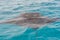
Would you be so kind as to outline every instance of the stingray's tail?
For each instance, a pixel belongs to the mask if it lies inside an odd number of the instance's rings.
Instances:
[[[15,21],[13,20],[2,20],[1,22],[0,20],[0,24],[2,24],[5,23],[3,24],[8,23],[13,23]]]
[[[13,23],[17,21],[24,20],[26,18],[13,18],[15,19],[4,20],[0,21],[0,24],[5,23]]]

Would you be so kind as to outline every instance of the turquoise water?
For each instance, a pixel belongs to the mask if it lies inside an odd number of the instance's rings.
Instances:
[[[60,0],[44,0],[46,1],[42,0],[0,0],[0,20],[5,20],[13,18],[21,14],[21,13],[28,12],[36,12],[40,13],[44,16],[50,17],[51,18],[56,17],[60,17],[60,2],[59,4]],[[36,30],[32,29],[33,28],[23,27],[13,24],[0,24],[0,40],[60,40],[60,22],[58,21],[47,25],[42,28],[40,28]]]

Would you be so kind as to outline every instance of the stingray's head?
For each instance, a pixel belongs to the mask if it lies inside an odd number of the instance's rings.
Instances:
[[[42,16],[39,14],[41,13],[25,13],[21,15],[22,17],[27,18],[38,17]]]

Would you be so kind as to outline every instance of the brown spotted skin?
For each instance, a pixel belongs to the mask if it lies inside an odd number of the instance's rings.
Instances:
[[[42,17],[40,13],[25,13],[23,14],[22,14],[19,16],[13,19],[8,20],[3,22],[0,22],[1,23],[13,23],[21,26],[25,26],[29,27],[27,26],[34,28],[34,29],[38,29],[40,27],[44,26],[46,24],[51,23],[55,21],[56,21],[57,18],[51,19],[47,18],[43,16]],[[25,19],[19,20],[21,19],[18,18],[27,18]],[[15,20],[14,21],[14,19],[15,19]],[[18,20],[17,21],[17,19],[18,19]]]

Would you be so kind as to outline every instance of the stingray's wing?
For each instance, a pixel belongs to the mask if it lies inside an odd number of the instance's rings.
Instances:
[[[36,13],[23,13],[17,16],[17,18],[20,17],[29,17],[27,18],[32,17],[39,17],[43,16],[39,13],[35,12]]]
[[[33,24],[27,23],[19,24],[18,22],[17,26],[18,25],[31,28],[35,29],[42,28],[47,24]]]

